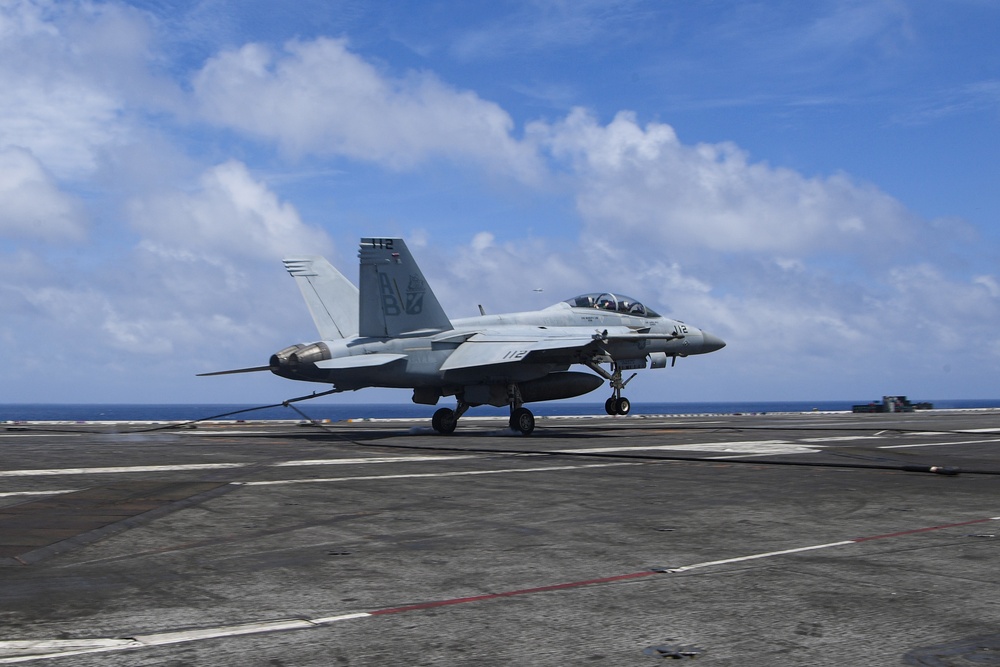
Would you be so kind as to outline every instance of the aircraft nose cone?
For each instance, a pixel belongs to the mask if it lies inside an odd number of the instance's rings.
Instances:
[[[718,337],[706,332],[702,332],[703,337],[702,350],[703,353],[714,352],[726,346],[725,341]]]

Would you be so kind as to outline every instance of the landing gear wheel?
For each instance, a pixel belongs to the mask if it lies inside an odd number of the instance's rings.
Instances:
[[[630,411],[630,402],[627,398],[621,397],[615,401],[614,408],[616,413],[623,416],[628,415]]]
[[[432,418],[432,426],[435,431],[442,434],[450,434],[455,431],[457,424],[457,419],[454,411],[448,408],[441,408],[435,412]]]
[[[605,410],[607,414],[612,416],[616,414],[616,400],[614,395],[605,402]]]
[[[512,410],[509,423],[511,430],[518,431],[525,436],[530,435],[533,431],[535,424],[535,420],[531,411],[522,407]]]

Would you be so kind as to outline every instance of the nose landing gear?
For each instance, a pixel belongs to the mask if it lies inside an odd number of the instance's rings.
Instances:
[[[630,401],[626,398],[622,396],[622,391],[625,387],[638,373],[633,373],[628,379],[623,381],[622,376],[622,370],[617,362],[611,360],[611,366],[612,370],[610,373],[596,363],[591,361],[585,364],[606,379],[608,380],[613,392],[611,397],[605,403],[605,409],[607,414],[624,416],[630,413],[631,407]]]
[[[612,415],[621,415],[623,416],[629,414],[631,409],[630,402],[627,398],[613,395],[605,403],[605,409],[607,414]]]

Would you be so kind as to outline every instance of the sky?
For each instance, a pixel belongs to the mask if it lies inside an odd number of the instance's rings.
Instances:
[[[0,403],[271,403],[325,388],[260,374],[199,378],[196,373],[259,365],[281,347],[318,338],[282,256],[323,254],[349,278],[357,278],[357,245],[361,236],[403,236],[451,317],[536,309],[586,292],[617,291],[727,340],[725,350],[640,374],[626,392],[633,402],[871,400],[891,393],[924,399],[1000,398],[1000,5],[992,0],[602,0],[395,1],[137,0],[132,2],[0,0]],[[409,402],[406,390],[368,390],[336,396],[338,402]]]

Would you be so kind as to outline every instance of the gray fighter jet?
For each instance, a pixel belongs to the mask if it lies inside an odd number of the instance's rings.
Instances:
[[[627,415],[631,404],[621,393],[635,374],[623,380],[623,372],[646,368],[663,368],[680,357],[717,351],[726,345],[720,338],[676,320],[663,317],[631,297],[609,292],[584,294],[536,311],[474,317],[452,320],[446,315],[402,238],[363,238],[360,245],[360,290],[322,257],[291,257],[283,262],[301,290],[322,339],[312,344],[295,344],[272,355],[267,366],[203,374],[211,375],[268,370],[282,378],[332,384],[335,392],[377,387],[412,389],[414,403],[436,405],[443,396],[457,397],[456,409],[440,408],[432,417],[433,428],[444,435],[454,432],[458,420],[469,408],[485,404],[510,407],[510,428],[527,436],[533,431],[535,419],[525,403],[574,397],[588,393],[608,381],[613,395],[604,403],[607,414]],[[589,368],[591,372],[569,370],[575,364]]]

